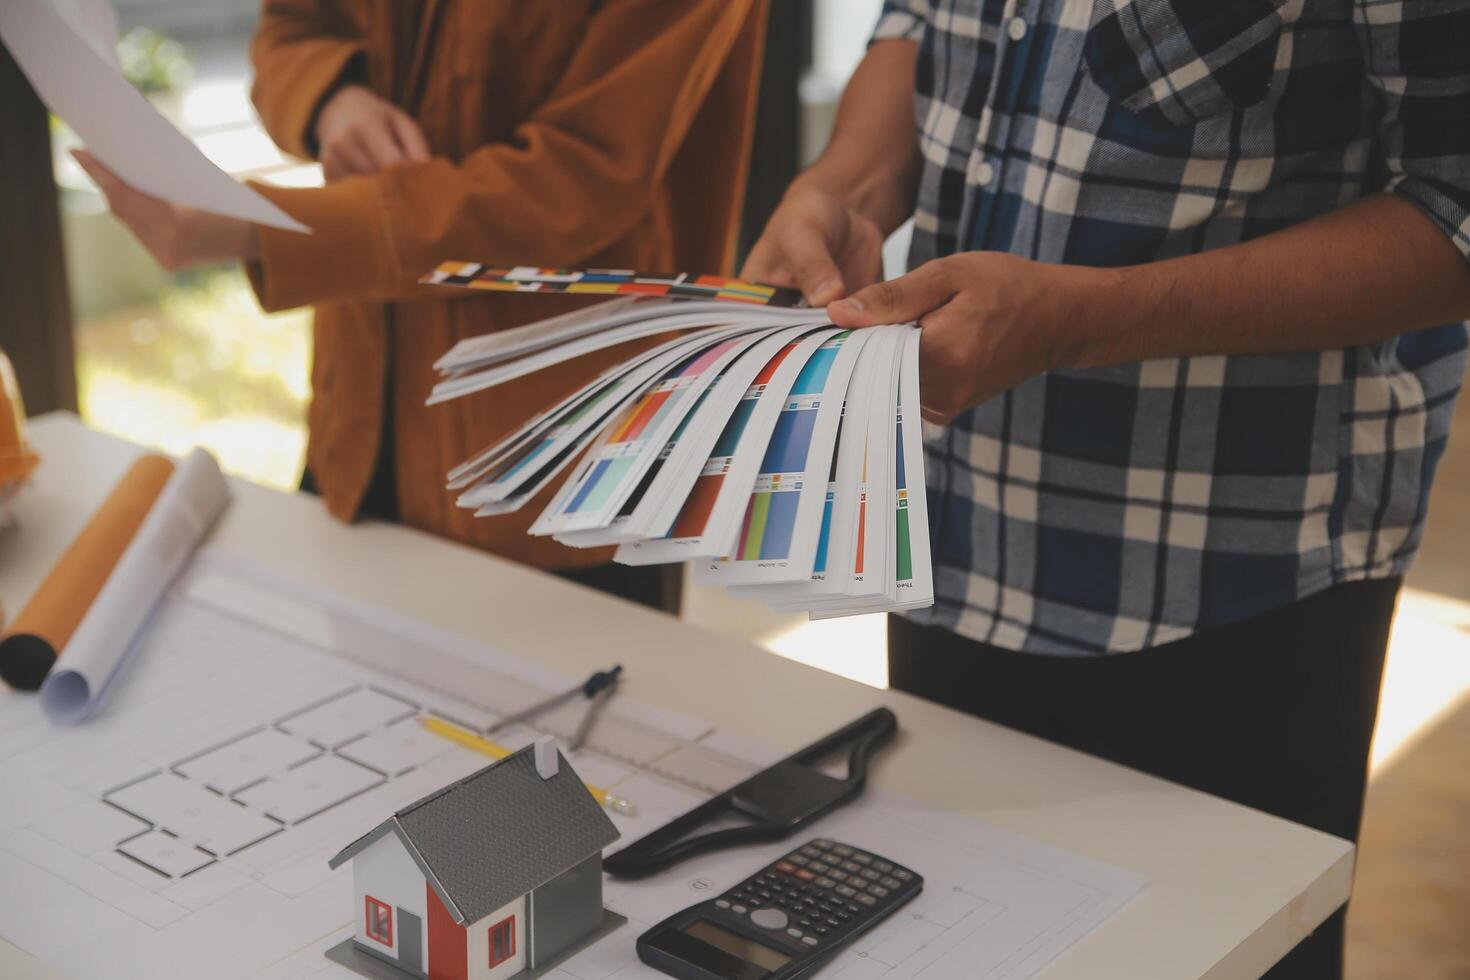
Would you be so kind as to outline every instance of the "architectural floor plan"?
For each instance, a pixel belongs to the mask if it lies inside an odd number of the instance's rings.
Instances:
[[[487,763],[487,759],[426,732],[418,719],[429,714],[477,731],[571,680],[496,650],[341,602],[328,617],[319,604],[207,564],[190,575],[160,609],[126,680],[105,712],[86,725],[58,730],[43,720],[32,698],[0,696],[0,929],[0,935],[78,980],[146,974],[155,977],[347,977],[321,953],[348,932],[350,880],[327,869],[327,857],[397,808]],[[1141,877],[1044,846],[960,816],[929,811],[899,799],[871,793],[862,803],[823,820],[822,833],[865,843],[924,872],[926,893],[826,968],[833,980],[1028,977],[1120,908],[1145,885]],[[634,801],[637,814],[615,817],[626,843],[785,754],[714,730],[698,720],[614,698],[572,761],[583,778]],[[607,882],[607,903],[631,924],[561,966],[557,980],[603,980],[658,976],[636,961],[632,942],[645,927],[744,876],[783,848],[712,856],[639,883]],[[580,704],[526,726],[497,731],[495,741],[517,748],[546,731],[565,739],[580,720]]]

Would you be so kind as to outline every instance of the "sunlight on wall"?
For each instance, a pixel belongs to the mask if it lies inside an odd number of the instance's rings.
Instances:
[[[1408,588],[1401,595],[1391,637],[1371,761],[1374,771],[1392,762],[1395,756],[1413,744],[1414,739],[1470,694],[1470,605]]]

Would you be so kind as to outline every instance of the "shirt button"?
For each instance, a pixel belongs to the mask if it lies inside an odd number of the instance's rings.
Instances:
[[[980,185],[989,185],[993,180],[995,176],[994,167],[987,161],[982,161],[976,169],[976,177]]]
[[[1009,36],[1012,41],[1019,41],[1023,39],[1027,33],[1028,27],[1027,23],[1021,17],[1013,17],[1009,22],[1007,30]]]

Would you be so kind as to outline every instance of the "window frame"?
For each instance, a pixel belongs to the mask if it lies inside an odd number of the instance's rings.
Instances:
[[[513,959],[517,954],[516,941],[516,915],[512,914],[488,928],[487,933],[487,952],[488,968],[493,969]],[[496,934],[503,929],[508,929],[508,948],[502,957],[496,959]]]
[[[369,895],[364,895],[365,934],[371,939],[389,948],[393,947],[394,918],[393,907]],[[381,911],[386,925],[386,938],[374,929],[374,911]]]

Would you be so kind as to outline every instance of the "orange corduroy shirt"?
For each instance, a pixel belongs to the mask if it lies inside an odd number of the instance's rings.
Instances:
[[[458,340],[561,313],[581,302],[563,297],[457,294],[415,285],[416,279],[447,258],[525,265],[726,272],[731,262],[751,141],[766,0],[393,0],[266,0],[252,48],[255,105],[269,134],[289,153],[312,156],[315,113],[336,86],[351,78],[405,108],[421,125],[435,157],[315,188],[257,188],[315,232],[309,236],[262,227],[260,259],[248,268],[260,302],[268,310],[315,305],[308,463],[331,514],[348,521],[357,514],[380,448],[385,412],[391,410],[399,519],[416,527],[544,568],[571,568],[608,561],[608,549],[573,550],[525,533],[552,490],[516,514],[481,520],[456,507],[443,479],[450,468],[629,353],[621,347],[430,409],[423,404],[436,377],[431,364]]]

